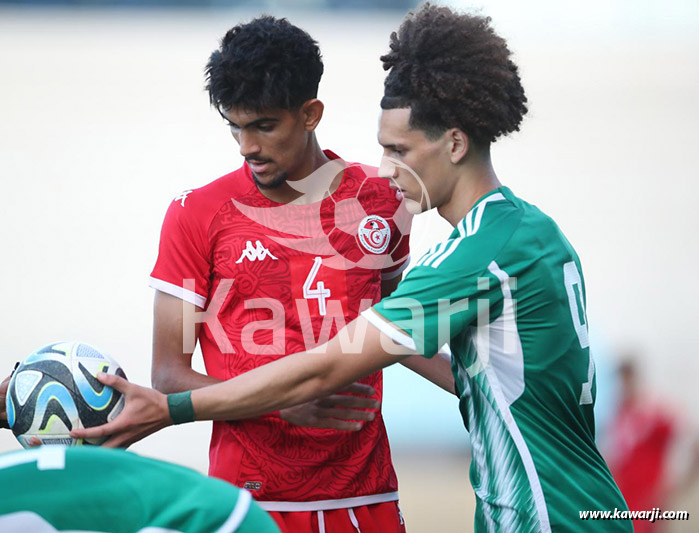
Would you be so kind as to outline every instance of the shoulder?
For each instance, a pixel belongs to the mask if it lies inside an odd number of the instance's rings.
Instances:
[[[525,259],[532,261],[545,256],[561,258],[568,257],[579,261],[576,251],[554,219],[537,207],[519,198],[515,198],[523,215],[517,231],[508,250],[513,253],[520,260]]]
[[[113,470],[140,476],[147,479],[152,486],[158,486],[162,491],[166,491],[173,487],[181,487],[182,483],[186,483],[191,487],[198,486],[225,492],[229,496],[235,496],[239,492],[237,488],[221,480],[210,478],[188,467],[157,459],[142,456],[127,450],[85,446],[83,447],[65,447],[65,464],[67,468],[95,469],[97,464],[102,468],[108,467]]]
[[[498,254],[508,243],[519,227],[525,212],[509,195],[496,192],[480,200],[457,225],[449,238],[435,245],[417,261],[415,266],[469,274],[475,274],[486,269]]]
[[[185,189],[174,196],[170,205],[170,209],[184,216],[193,215],[204,215],[217,211],[232,198],[243,196],[249,192],[251,182],[246,175],[245,170],[242,166],[241,168],[223,176],[201,187]]]
[[[247,174],[244,166],[237,170],[223,176],[201,187],[188,189],[179,192],[172,199],[166,212],[164,226],[170,228],[181,227],[199,231],[203,235],[207,234],[213,220],[227,205],[231,205],[231,199],[242,198],[250,195],[250,189],[255,186]]]

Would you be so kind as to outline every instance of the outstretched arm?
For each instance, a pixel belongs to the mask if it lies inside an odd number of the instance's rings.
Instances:
[[[347,335],[337,335],[317,351],[292,355],[244,374],[232,380],[192,392],[196,420],[223,420],[245,418],[304,402],[326,395],[368,375],[411,355],[406,349],[395,345],[377,329],[360,316],[346,327]],[[358,353],[353,353],[348,349],[343,351],[342,340],[347,336],[353,339],[357,336],[365,338]],[[384,345],[393,347],[391,354],[384,349]],[[219,400],[227,397],[225,403]]]
[[[455,389],[454,378],[451,369],[451,354],[446,351],[440,350],[433,358],[427,359],[416,354],[400,361],[402,365],[430,381],[451,394],[456,394]],[[391,295],[397,287],[402,278],[402,274],[390,279],[384,279],[381,283],[381,299],[385,298]]]
[[[394,344],[375,327],[360,316],[326,344],[310,353],[298,353],[253,370],[228,381],[194,390],[191,397],[196,420],[230,420],[246,418],[306,402],[347,386],[356,380],[403,359],[413,353]],[[100,381],[123,392],[126,397],[126,408],[115,420],[103,426],[72,431],[71,435],[80,438],[112,436],[104,445],[113,447],[126,446],[172,423],[170,417],[166,396],[156,391],[132,384],[113,376],[100,375]],[[347,339],[353,339],[360,348],[353,350],[349,347]],[[356,342],[363,337],[363,343]]]
[[[194,305],[163,292],[156,291],[154,302],[154,319],[152,373],[152,387],[166,394],[197,389],[223,381],[196,371],[192,368],[192,353],[195,346],[185,347],[183,330],[185,311],[192,315],[196,310]],[[374,410],[379,409],[379,402],[371,397],[377,392],[370,386],[360,383],[354,383],[339,393],[315,401],[281,410],[279,414],[282,419],[296,426],[323,428],[352,431],[356,431],[362,428],[365,421],[373,420],[375,416]],[[196,323],[193,338],[198,339],[201,323]]]
[[[456,394],[455,380],[451,368],[451,355],[443,348],[433,357],[429,359],[423,357],[417,354],[410,356],[402,360],[401,364],[438,386],[450,394]]]

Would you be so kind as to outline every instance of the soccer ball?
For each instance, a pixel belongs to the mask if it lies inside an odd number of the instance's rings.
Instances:
[[[95,376],[100,372],[115,374],[125,378],[125,374],[115,361],[88,344],[77,342],[61,342],[44,346],[28,356],[16,370],[9,384],[6,400],[8,424],[21,445],[26,448],[33,436],[43,444],[83,445],[83,439],[74,439],[68,434],[72,429],[101,425],[110,421],[122,410],[125,401],[121,393],[99,382]],[[100,444],[105,439],[84,441],[88,444]]]

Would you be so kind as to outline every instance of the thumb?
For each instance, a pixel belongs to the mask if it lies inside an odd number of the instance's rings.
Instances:
[[[129,382],[125,379],[115,375],[102,372],[99,372],[96,377],[103,384],[111,387],[124,394],[129,385]]]

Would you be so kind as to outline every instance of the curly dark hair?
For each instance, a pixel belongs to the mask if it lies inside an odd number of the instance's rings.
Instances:
[[[521,84],[517,66],[510,59],[511,53],[504,39],[498,36],[490,26],[490,18],[457,13],[446,7],[440,7],[427,3],[407,15],[397,32],[392,32],[389,53],[381,57],[384,69],[390,71],[385,81],[384,97],[381,102],[382,109],[411,108],[410,127],[423,130],[427,136],[433,139],[439,136],[448,128],[457,127],[466,133],[478,144],[484,145],[495,141],[498,137],[519,129],[519,124],[527,111],[525,94]]]
[[[207,88],[211,104],[221,110],[236,107],[258,111],[264,109],[297,109],[307,100],[317,97],[318,85],[323,72],[323,65],[319,48],[316,41],[306,32],[290,23],[287,19],[263,16],[244,24],[237,25],[229,30],[222,39],[220,48],[212,53],[206,67]]]

